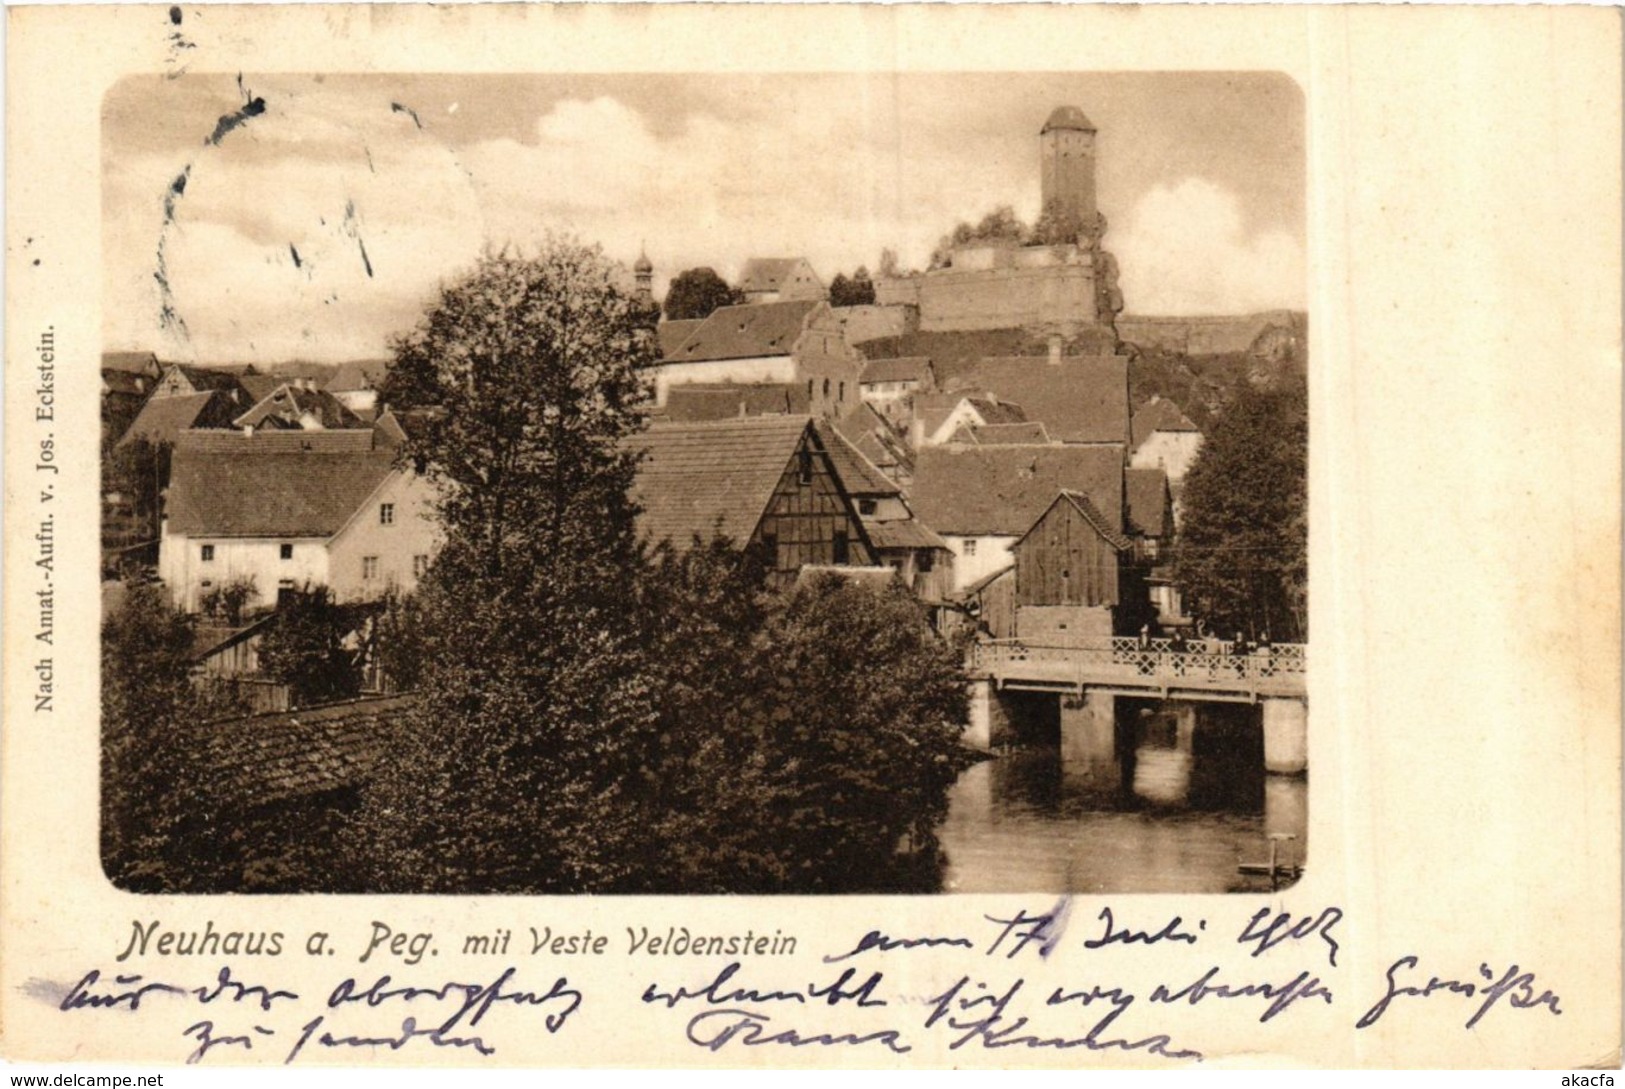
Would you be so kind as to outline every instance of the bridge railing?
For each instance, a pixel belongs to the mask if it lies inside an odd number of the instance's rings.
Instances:
[[[1092,674],[1179,681],[1259,680],[1280,677],[1302,678],[1307,666],[1307,644],[1277,643],[1249,646],[1218,640],[1190,640],[1181,644],[1165,638],[1143,640],[1133,637],[1114,638],[1076,645],[1046,644],[1013,639],[979,641],[971,647],[970,664],[972,668],[1002,673],[1025,663],[1051,663],[1085,669]]]

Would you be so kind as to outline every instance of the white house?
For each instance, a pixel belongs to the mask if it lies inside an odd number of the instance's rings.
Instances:
[[[249,607],[272,605],[281,591],[328,585],[338,601],[372,600],[392,588],[408,593],[427,569],[438,546],[438,526],[431,516],[431,489],[422,479],[393,465],[397,431],[382,427],[370,430],[296,431],[185,431],[177,440],[159,550],[159,573],[178,606],[198,612],[211,592],[239,582],[253,586]]]

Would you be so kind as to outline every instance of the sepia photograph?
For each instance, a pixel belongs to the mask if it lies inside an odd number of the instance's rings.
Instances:
[[[130,76],[103,99],[102,593],[103,867],[115,886],[137,892],[404,892],[607,893],[1260,892],[1294,882],[1307,862],[1307,402],[1303,96],[1285,74],[1187,74]]]
[[[7,14],[4,714],[0,719],[0,1058],[28,1077],[145,1083],[279,1067],[330,1080],[435,1077],[412,1068],[740,1070],[1238,1070],[1619,1068],[1620,1054],[1621,19],[1606,9],[1426,5],[318,4],[14,6]]]

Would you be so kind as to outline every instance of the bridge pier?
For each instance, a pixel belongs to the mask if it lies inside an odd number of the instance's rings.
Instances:
[[[1063,697],[1060,702],[1060,748],[1063,767],[1069,775],[1076,775],[1100,790],[1116,792],[1122,787],[1122,770],[1117,751],[1116,699],[1112,694],[1089,690],[1082,698]]]
[[[969,722],[962,739],[969,746],[980,751],[988,751],[992,748],[993,719],[1000,709],[992,680],[971,681],[969,688]]]
[[[1264,756],[1265,770],[1271,774],[1298,775],[1307,772],[1307,716],[1305,704],[1301,700],[1289,699],[1265,699],[1261,701],[1264,742]]]

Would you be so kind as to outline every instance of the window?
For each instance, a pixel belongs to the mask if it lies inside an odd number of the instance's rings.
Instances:
[[[293,550],[294,546],[290,543],[284,543],[280,545],[280,559],[285,561],[293,559]]]
[[[830,380],[826,377],[823,381],[823,387],[822,385],[824,399],[827,399],[830,391]]]
[[[279,595],[279,601],[283,591],[287,591],[292,592],[295,588],[295,583],[293,579],[289,578],[279,579],[278,587]]]
[[[371,581],[378,577],[378,556],[364,556],[362,559],[362,577],[363,581]]]
[[[213,581],[208,579],[203,579],[200,583],[200,588],[205,591],[212,589],[214,585]]]
[[[205,544],[201,546],[201,558],[202,562],[213,562],[215,555],[215,546],[211,544]]]
[[[928,573],[932,571],[934,566],[934,555],[932,550],[928,549],[922,549],[917,554],[917,570],[922,573]]]
[[[966,539],[963,545],[963,555],[968,557],[977,555],[977,541],[974,539]]]
[[[842,565],[849,563],[849,543],[848,534],[845,529],[839,529],[834,531],[832,540],[833,564]]]
[[[844,401],[844,393],[845,385],[844,380],[839,383],[838,390],[838,400]]]
[[[414,578],[421,579],[426,575],[429,565],[429,556],[426,554],[413,555],[413,562],[412,569]]]
[[[379,523],[382,525],[390,525],[394,524],[394,519],[395,509],[393,503],[381,503],[379,509]]]
[[[778,544],[776,532],[764,531],[760,538],[763,561],[768,570],[776,570],[778,566]]]

